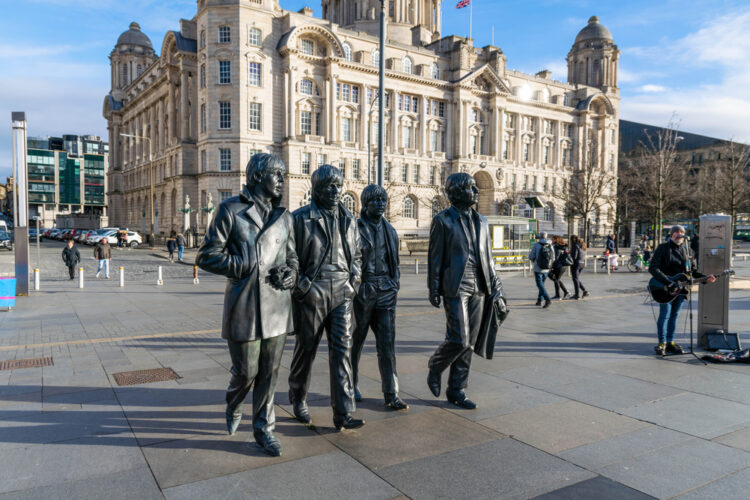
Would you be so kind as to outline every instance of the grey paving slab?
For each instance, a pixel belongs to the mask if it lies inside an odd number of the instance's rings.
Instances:
[[[645,428],[596,442],[560,452],[558,456],[585,468],[593,470],[668,446],[692,439],[692,436],[656,426],[650,426]]]
[[[465,447],[502,438],[501,434],[439,409],[433,409],[422,413],[412,414],[403,414],[396,418],[370,423],[355,431],[325,433],[325,437],[342,450],[373,470],[431,455],[439,454]],[[455,436],[449,440],[447,436]]]
[[[587,480],[535,497],[535,500],[568,500],[591,499],[622,500],[644,500],[655,498],[606,478],[599,476],[594,478]]]
[[[750,395],[747,390],[750,385],[750,369],[743,373],[735,373],[711,368],[710,365],[706,368],[697,367],[692,374],[670,379],[663,383],[688,391],[703,394],[727,400],[750,404]]]
[[[735,402],[692,393],[684,393],[675,396],[633,407],[622,410],[623,414],[692,435],[710,439],[744,427],[750,424],[750,406]]]
[[[659,498],[669,498],[690,490],[747,467],[750,463],[750,453],[728,447],[700,439],[694,439],[667,447],[598,469],[597,472],[614,480]]]
[[[87,437],[53,444],[33,445],[18,449],[11,453],[3,453],[3,463],[0,469],[0,492],[10,492],[43,486],[56,485],[61,483],[126,471],[145,466],[145,460],[132,435],[122,434],[120,435],[106,435]]]
[[[553,453],[559,452],[623,434],[649,426],[649,424],[628,417],[580,403],[569,401],[529,409],[480,421],[479,423],[537,448]]]
[[[750,484],[750,469],[744,469],[738,472],[725,476],[694,490],[677,497],[681,500],[744,500],[748,498],[748,484]]]
[[[725,434],[712,439],[712,441],[750,452],[750,427],[746,427],[736,431]]]
[[[528,498],[594,477],[593,473],[514,440],[507,438],[404,463],[379,470],[378,474],[395,487],[404,492],[409,498],[420,499],[449,498],[453,499],[502,498]],[[460,434],[454,439],[461,439]]]
[[[81,500],[93,500],[105,497],[109,500],[142,500],[159,499],[164,498],[149,469],[143,466],[136,468],[84,479],[62,482],[46,486],[37,487],[1,494],[0,499],[7,500],[34,500],[42,498],[60,499],[65,498]]]
[[[368,500],[389,499],[398,496],[400,492],[343,452],[338,451],[287,462],[166,489],[164,493],[167,499],[182,500],[213,498],[240,499],[253,498],[276,499],[346,499],[355,498]]]
[[[164,442],[141,448],[159,484],[162,489],[248,470],[306,457],[328,453],[335,450],[334,446],[324,438],[295,420],[277,414],[277,423],[275,433],[282,446],[282,457],[270,457],[254,443],[249,432],[240,430],[235,436],[222,435]],[[247,440],[252,440],[248,445]]]

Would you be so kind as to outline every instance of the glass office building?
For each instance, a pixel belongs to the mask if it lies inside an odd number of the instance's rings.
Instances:
[[[31,219],[39,216],[41,227],[54,227],[56,215],[83,214],[98,216],[106,215],[106,196],[105,175],[108,165],[108,144],[96,136],[63,135],[63,137],[29,138],[27,144],[28,179],[29,185],[29,214]]]

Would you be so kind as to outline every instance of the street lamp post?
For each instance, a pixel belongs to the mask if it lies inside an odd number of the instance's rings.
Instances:
[[[148,141],[149,147],[149,159],[150,181],[150,231],[149,240],[151,248],[153,249],[155,244],[155,239],[154,230],[155,226],[154,205],[154,189],[152,145],[150,137],[131,134],[120,133],[120,136],[137,139],[142,139]]]
[[[372,177],[371,154],[371,148],[372,130],[371,132],[372,124],[372,113],[375,102],[378,100],[378,96],[376,94],[371,102],[369,107],[368,116],[368,184],[372,183],[371,175]],[[376,173],[376,179],[378,176]]]
[[[384,86],[385,66],[385,39],[386,33],[385,22],[385,9],[386,7],[385,0],[380,0],[380,29],[379,52],[379,113],[378,136],[378,161],[377,182],[381,187],[383,184],[383,154],[384,132],[384,112],[385,90]]]

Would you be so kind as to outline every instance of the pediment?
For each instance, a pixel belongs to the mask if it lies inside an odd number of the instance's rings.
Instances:
[[[465,75],[465,76],[456,82],[456,85],[472,90],[476,90],[488,92],[511,94],[511,90],[509,88],[490,66],[488,63]]]

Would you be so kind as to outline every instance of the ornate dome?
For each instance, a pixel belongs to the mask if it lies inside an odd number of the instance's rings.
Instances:
[[[599,19],[597,16],[593,16],[588,20],[588,25],[579,32],[575,40],[576,43],[586,40],[595,39],[604,39],[612,41],[613,39],[610,31],[604,26],[599,23]]]
[[[138,23],[136,22],[132,22],[129,27],[129,29],[121,34],[117,41],[117,45],[130,45],[147,47],[149,49],[153,50],[152,44],[147,35],[142,32]]]

